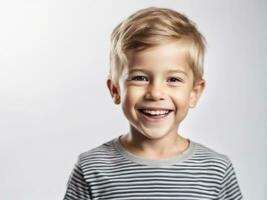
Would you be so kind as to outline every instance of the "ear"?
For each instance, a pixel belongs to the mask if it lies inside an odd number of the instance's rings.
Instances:
[[[109,90],[114,103],[116,104],[120,104],[120,100],[119,87],[114,84],[111,79],[108,79],[107,82],[107,86]]]
[[[206,83],[204,79],[203,79],[199,81],[194,85],[194,86],[191,92],[190,97],[190,101],[189,106],[190,108],[194,108],[196,106],[199,99],[204,90]]]

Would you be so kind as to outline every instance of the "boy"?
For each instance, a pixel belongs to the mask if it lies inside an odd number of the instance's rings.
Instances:
[[[146,8],[135,13],[118,25],[112,33],[110,59],[110,72],[107,85],[115,104],[121,104],[124,114],[129,122],[130,127],[128,133],[80,155],[77,163],[69,180],[64,200],[113,199],[179,199],[183,200],[187,199],[194,200],[207,199],[226,200],[240,200],[242,196],[231,161],[227,157],[191,140],[182,137],[178,132],[179,125],[186,116],[189,109],[195,107],[205,86],[203,78],[203,63],[205,46],[204,39],[195,26],[187,17],[172,10],[160,8]]]

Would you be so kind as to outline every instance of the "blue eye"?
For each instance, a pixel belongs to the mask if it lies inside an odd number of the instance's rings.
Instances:
[[[144,76],[133,76],[135,77],[131,78],[131,80],[138,81],[148,81],[148,78]]]

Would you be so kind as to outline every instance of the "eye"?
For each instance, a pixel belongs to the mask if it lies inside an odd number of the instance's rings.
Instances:
[[[138,81],[148,81],[148,78],[146,76],[142,76],[138,75],[140,76],[135,76],[131,78],[131,80]]]
[[[169,77],[167,81],[170,82],[182,82],[184,81],[180,78],[174,77],[170,77],[170,79]]]

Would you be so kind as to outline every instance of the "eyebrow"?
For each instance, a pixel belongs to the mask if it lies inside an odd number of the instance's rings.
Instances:
[[[181,70],[173,69],[175,70],[168,70],[167,73],[181,73],[185,75],[185,76],[189,76],[188,75],[185,71]]]
[[[165,73],[167,74],[174,73],[179,73],[183,74],[188,77],[188,75],[185,71],[177,69],[172,69],[174,70],[169,70]],[[148,74],[152,73],[149,71],[150,70],[135,68],[137,69],[131,69],[130,68],[129,73],[139,72],[142,72]]]
[[[136,68],[135,69],[131,69],[130,68],[129,73],[139,72],[150,73],[150,71],[148,70]]]

